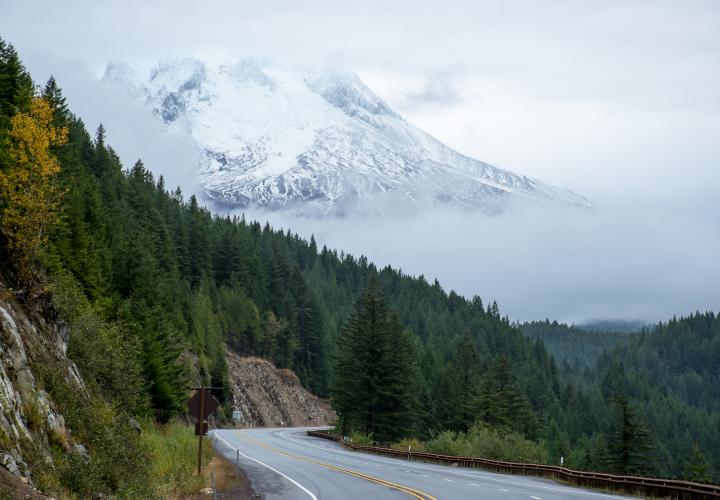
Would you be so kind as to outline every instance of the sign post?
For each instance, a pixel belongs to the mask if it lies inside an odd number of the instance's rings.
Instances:
[[[188,401],[188,406],[191,415],[197,419],[195,427],[195,433],[199,436],[198,457],[198,475],[202,475],[202,456],[203,436],[207,435],[208,426],[205,419],[219,407],[220,403],[207,389],[213,389],[202,386],[197,388],[195,393]]]
[[[204,426],[205,420],[204,416],[205,406],[205,390],[204,386],[201,386],[200,391],[200,406],[199,410],[200,422],[199,436],[198,459],[198,476],[200,476],[202,472],[201,470],[202,464],[202,449],[204,430]]]

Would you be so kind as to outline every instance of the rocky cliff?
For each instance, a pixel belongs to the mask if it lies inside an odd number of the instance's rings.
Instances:
[[[335,416],[327,403],[308,392],[301,384],[297,376],[291,370],[277,369],[269,361],[251,357],[241,357],[227,350],[226,355],[231,380],[233,397],[233,409],[240,412],[237,424],[243,426],[301,426],[322,425],[330,423],[334,420]]]
[[[41,454],[46,461],[52,461],[48,448],[37,442],[41,441],[61,444],[66,450],[70,449],[70,430],[66,428],[65,421],[46,392],[38,387],[33,369],[34,365],[51,359],[64,369],[62,373],[67,383],[83,394],[86,388],[75,364],[67,358],[67,329],[61,321],[49,321],[46,317],[48,308],[36,300],[32,306],[21,303],[15,298],[16,294],[0,279],[0,465],[24,484],[32,484],[32,471],[27,464],[25,454],[30,450]],[[74,445],[78,453],[82,453],[82,444],[78,443]],[[10,476],[3,474],[6,482]]]

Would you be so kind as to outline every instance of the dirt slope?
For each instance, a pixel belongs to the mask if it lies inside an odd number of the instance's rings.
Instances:
[[[259,427],[324,425],[331,423],[335,417],[326,402],[321,400],[303,388],[297,376],[291,370],[277,369],[267,360],[251,357],[240,357],[227,349],[226,354],[232,387],[234,410],[240,411],[241,415],[236,424],[242,426]]]

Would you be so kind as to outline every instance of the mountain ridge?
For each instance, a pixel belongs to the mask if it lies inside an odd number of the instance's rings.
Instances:
[[[216,205],[228,208],[258,207],[304,215],[346,215],[359,212],[417,212],[433,206],[451,206],[492,214],[502,213],[515,200],[588,209],[592,206],[584,196],[488,164],[457,152],[405,120],[351,72],[329,70],[279,68],[249,57],[210,64],[194,58],[157,63],[145,77],[127,63],[110,62],[102,79],[119,87],[143,102],[170,128],[188,133],[203,154],[198,176],[202,189]]]

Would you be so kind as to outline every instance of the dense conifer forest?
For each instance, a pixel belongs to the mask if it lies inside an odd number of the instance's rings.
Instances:
[[[135,415],[167,421],[182,413],[189,388],[198,383],[228,388],[225,346],[239,354],[258,356],[295,371],[304,385],[319,395],[330,397],[344,429],[387,444],[409,437],[432,441],[442,435],[454,439],[487,431],[528,441],[539,450],[536,459],[581,468],[710,480],[720,478],[720,319],[712,313],[697,314],[649,328],[627,340],[601,333],[590,342],[580,339],[555,361],[539,334],[528,336],[501,314],[498,304],[445,291],[440,283],[387,267],[379,268],[364,258],[322,247],[293,233],[240,217],[212,214],[197,200],[153,175],[141,160],[124,167],[109,142],[112,133],[101,126],[93,133],[69,110],[58,83],[52,77],[37,89],[11,45],[3,41],[0,47],[0,213],[2,272],[28,301],[49,298],[72,325],[69,353],[106,398]],[[47,169],[43,175],[28,168],[23,156],[30,142],[45,144]],[[232,412],[227,388],[220,394],[226,418]],[[531,328],[558,329],[541,323]]]
[[[560,323],[546,319],[545,321],[534,321],[524,323],[518,326],[526,336],[532,339],[540,339],[559,365],[565,365],[577,369],[593,367],[602,354],[619,344],[629,341],[635,332],[623,332],[596,330],[589,331],[579,326]]]

